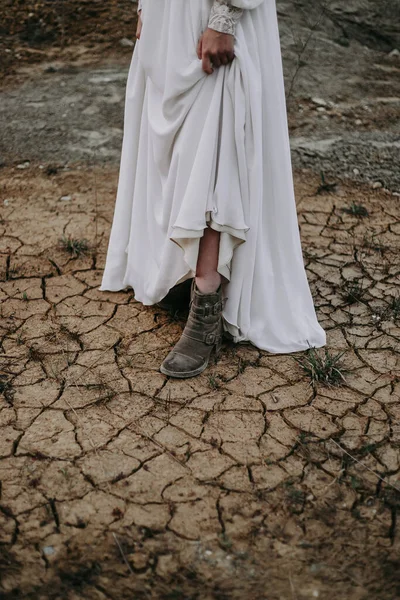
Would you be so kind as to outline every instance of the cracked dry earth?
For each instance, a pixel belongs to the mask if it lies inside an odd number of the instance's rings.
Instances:
[[[398,297],[400,232],[398,198],[382,190],[343,184],[330,192],[317,193],[318,179],[300,174],[296,180],[299,217],[307,271],[321,324],[327,329],[329,352],[341,353],[346,382],[337,388],[311,383],[293,355],[275,356],[246,345],[226,345],[220,361],[195,380],[170,381],[158,372],[159,363],[180,335],[185,315],[168,313],[158,307],[144,308],[134,300],[132,290],[116,293],[98,292],[113,212],[117,171],[115,167],[40,169],[34,164],[24,170],[2,169],[3,197],[7,199],[1,215],[1,357],[2,365],[0,407],[0,573],[2,598],[85,600],[231,598],[278,600],[321,598],[329,600],[393,600],[400,597],[400,548],[397,515],[400,504],[400,333]],[[58,243],[62,235],[90,242],[90,250],[77,257],[70,256]],[[361,218],[342,211],[360,202],[370,214]],[[363,289],[357,300],[348,296],[355,279]]]

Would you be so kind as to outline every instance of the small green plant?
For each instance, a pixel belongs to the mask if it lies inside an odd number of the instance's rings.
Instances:
[[[357,451],[357,455],[360,456],[364,457],[373,452],[379,447],[379,443],[370,443],[362,447]]]
[[[126,356],[125,359],[125,364],[123,366],[125,367],[132,368],[133,364],[134,364],[134,360],[133,356]]]
[[[219,543],[222,548],[226,550],[232,548],[233,544],[232,540],[229,538],[225,532],[221,533],[218,537],[219,539]]]
[[[370,216],[368,211],[363,205],[359,204],[353,202],[349,207],[342,208],[342,212],[349,214],[353,216],[362,217],[366,217]]]
[[[310,435],[308,432],[302,431],[301,431],[298,436],[297,439],[300,444],[307,444],[310,440]]]
[[[89,249],[89,244],[86,239],[79,240],[81,239],[72,238],[71,236],[67,237],[63,236],[59,241],[61,248],[70,254],[73,258],[77,258],[81,256],[86,254]]]
[[[11,403],[13,398],[14,392],[11,382],[3,375],[0,375],[0,394],[3,394],[4,398],[7,402]]]
[[[48,165],[45,170],[45,174],[49,176],[55,175],[58,173],[59,169],[59,167],[55,165]]]
[[[304,504],[306,495],[304,491],[293,487],[288,487],[287,490],[287,498],[291,503],[295,504],[299,504],[303,505]]]
[[[238,373],[241,374],[246,370],[246,368],[252,364],[250,360],[239,357],[238,368]]]
[[[63,324],[61,324],[59,330],[62,334],[68,337],[72,340],[80,344],[80,337],[78,333],[70,330]],[[50,334],[53,335],[55,334]]]
[[[8,381],[2,376],[0,376],[0,393],[4,393],[9,389],[10,385]]]
[[[319,352],[314,348],[310,348],[305,357],[295,359],[305,373],[310,379],[313,386],[320,383],[330,386],[340,385],[345,382],[344,373],[345,371],[341,362],[341,360],[346,351],[344,351],[336,355],[331,354],[329,350],[325,348],[324,353]]]
[[[24,292],[23,293],[23,299],[24,301],[28,301],[29,299],[26,291]]]
[[[209,385],[211,389],[215,390],[219,389],[220,385],[220,384],[214,374],[210,374],[208,377],[208,379]]]
[[[351,475],[350,476],[350,485],[352,489],[356,490],[362,488],[362,482],[358,477]]]
[[[38,349],[31,346],[28,349],[28,353],[29,359],[35,362],[41,362],[43,359],[44,358],[42,353]]]
[[[389,321],[394,318],[396,318],[392,305],[386,305],[380,306],[375,308],[371,318],[374,325],[379,327],[384,322]]]
[[[70,475],[67,469],[63,468],[60,468],[59,471],[65,478],[67,480],[71,479],[70,478]]]
[[[394,319],[398,319],[400,316],[400,295],[395,296],[397,297],[393,297],[390,306],[391,311]]]
[[[343,297],[347,304],[353,304],[362,300],[362,299],[365,294],[365,290],[362,283],[359,279],[355,279],[346,283],[343,290]]]
[[[336,182],[330,183],[326,182],[325,174],[322,170],[320,174],[321,178],[321,183],[317,190],[317,195],[319,195],[325,193],[335,192],[337,189],[338,184]]]

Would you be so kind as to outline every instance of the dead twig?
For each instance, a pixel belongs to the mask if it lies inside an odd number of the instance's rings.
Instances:
[[[126,557],[122,547],[115,533],[113,533],[113,536],[118,547],[121,555],[131,575],[134,575],[134,572],[131,567]]]
[[[353,460],[364,468],[366,469],[376,476],[379,480],[395,490],[396,491],[400,493],[400,488],[399,488],[392,484],[384,478],[382,477],[372,469],[360,461],[348,452],[337,442],[333,439],[329,440],[336,445],[339,448],[347,455]]]

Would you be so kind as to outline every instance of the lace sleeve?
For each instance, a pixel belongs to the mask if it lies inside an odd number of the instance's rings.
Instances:
[[[231,4],[231,0],[215,0],[212,7],[208,27],[219,32],[235,35],[237,21],[239,21],[243,13],[243,9],[235,7]]]

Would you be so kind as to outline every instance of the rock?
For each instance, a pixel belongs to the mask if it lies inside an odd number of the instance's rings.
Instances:
[[[379,189],[383,187],[383,186],[382,182],[378,181],[376,181],[372,183],[372,188],[375,189]]]
[[[120,45],[124,47],[134,47],[134,45],[135,45],[133,41],[125,37],[120,40]]]
[[[400,56],[400,50],[398,49],[393,49],[389,54],[388,56],[392,58],[399,58]]]
[[[353,170],[353,174],[355,175],[359,175],[360,173],[359,169],[355,168]]]
[[[30,162],[28,161],[23,162],[25,163],[21,163],[17,165],[17,168],[22,170],[25,169],[29,168],[30,166]]]
[[[62,196],[60,199],[61,201],[65,201],[66,202],[71,200],[72,198],[72,196],[68,195],[64,195],[66,196]]]
[[[313,97],[312,99],[311,97],[311,101],[318,106],[322,107],[326,107],[328,106],[328,102],[327,102],[323,99],[317,97]]]

